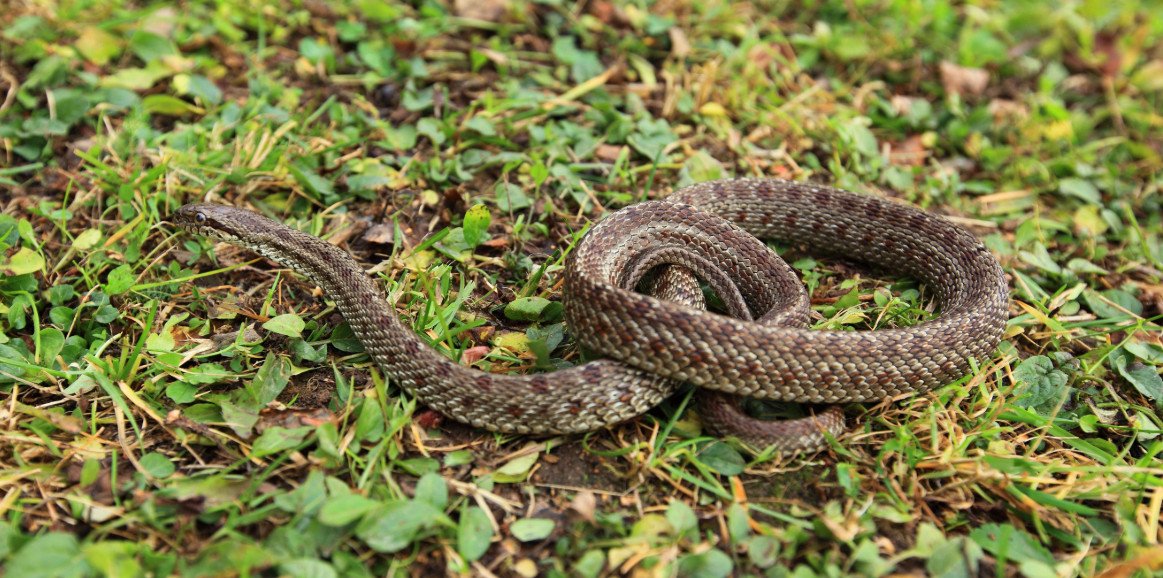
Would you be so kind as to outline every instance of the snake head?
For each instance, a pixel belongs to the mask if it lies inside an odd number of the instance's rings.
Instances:
[[[224,205],[202,204],[188,204],[181,207],[167,218],[167,222],[191,233],[230,242],[235,241],[243,236],[247,229],[246,217],[253,214]]]

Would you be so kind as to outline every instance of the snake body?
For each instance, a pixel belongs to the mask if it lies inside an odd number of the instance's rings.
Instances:
[[[963,378],[970,370],[970,360],[986,358],[997,347],[1007,317],[1008,287],[999,263],[974,236],[949,221],[902,204],[822,186],[770,179],[710,181],[682,189],[663,201],[642,202],[613,213],[587,233],[565,264],[565,316],[574,337],[601,359],[549,374],[513,375],[491,374],[460,365],[445,357],[401,323],[380,288],[346,252],[321,240],[245,210],[219,205],[185,205],[170,220],[187,230],[243,246],[299,272],[326,291],[379,368],[423,403],[459,421],[494,431],[539,434],[573,433],[593,430],[644,413],[686,382],[724,394],[809,403],[866,402],[908,392],[919,392]],[[874,331],[818,331],[806,329],[808,298],[794,271],[757,238],[800,244],[917,279],[933,292],[940,315],[914,326]],[[773,445],[786,450],[813,449],[844,425],[838,411],[792,422],[762,422],[745,417],[726,396],[711,394],[703,407],[718,427],[757,445]],[[702,296],[695,277],[707,282],[727,306],[730,316],[701,311]],[[639,293],[634,288],[649,285],[666,300]]]

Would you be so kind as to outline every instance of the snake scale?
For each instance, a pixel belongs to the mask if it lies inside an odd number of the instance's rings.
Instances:
[[[908,392],[919,392],[963,378],[970,370],[970,360],[988,357],[998,344],[1007,318],[1008,286],[998,261],[974,236],[945,219],[899,203],[824,186],[771,179],[709,181],[681,189],[662,201],[646,201],[614,212],[588,232],[566,261],[564,317],[581,346],[603,358],[549,374],[496,375],[456,364],[402,324],[380,288],[348,253],[324,241],[245,210],[222,205],[194,204],[181,207],[169,220],[183,229],[245,247],[301,273],[327,293],[378,366],[401,387],[432,408],[459,421],[490,430],[534,435],[585,432],[643,414],[686,381],[712,392],[704,394],[700,412],[716,431],[734,434],[751,444],[789,451],[817,449],[844,427],[843,415],[836,409],[798,420],[769,422],[748,418],[731,395],[807,403],[868,402]],[[808,296],[794,271],[759,239],[787,242],[862,262],[921,281],[934,295],[939,315],[913,326],[872,331],[808,330]],[[700,279],[725,303],[729,316],[703,311]]]

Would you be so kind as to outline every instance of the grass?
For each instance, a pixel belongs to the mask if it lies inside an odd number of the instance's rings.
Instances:
[[[1149,576],[1163,571],[1161,430],[1163,271],[1163,18],[1148,2],[952,3],[945,0],[702,3],[685,1],[261,2],[16,1],[0,18],[0,448],[0,559],[8,576],[253,576],[492,575],[875,576]],[[588,435],[542,439],[491,434],[442,420],[399,392],[372,364],[324,296],[295,275],[244,252],[173,233],[160,219],[184,202],[207,201],[250,207],[344,246],[379,276],[402,317],[445,354],[490,371],[531,371],[575,364],[579,354],[560,318],[562,260],[590,223],[611,211],[693,182],[733,175],[810,179],[906,201],[949,216],[981,236],[1007,269],[1013,296],[1005,341],[969,378],[923,395],[846,408],[852,430],[825,452],[806,456],[753,455],[704,434],[685,392],[639,419]],[[914,323],[930,314],[924,288],[789,247],[785,252],[811,290],[818,327],[862,329]]]

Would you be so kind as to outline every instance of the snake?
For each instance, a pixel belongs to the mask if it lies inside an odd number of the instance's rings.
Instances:
[[[589,432],[647,413],[687,382],[699,388],[698,412],[711,431],[733,435],[751,446],[789,452],[820,450],[845,430],[845,416],[834,404],[871,402],[922,392],[963,379],[996,349],[1007,321],[1009,286],[998,260],[973,234],[948,219],[894,200],[810,183],[769,178],[706,181],[681,188],[662,200],[648,200],[614,211],[590,228],[565,259],[563,317],[574,340],[595,359],[550,373],[496,374],[457,363],[403,323],[381,287],[346,250],[248,210],[221,204],[182,205],[167,221],[188,232],[243,247],[297,272],[325,291],[376,365],[394,382],[422,403],[459,422],[501,433],[558,435]],[[931,295],[936,314],[914,325],[872,330],[811,329],[809,297],[798,274],[764,241],[791,244],[917,280]],[[747,416],[739,400],[745,398],[832,406],[797,420],[765,421]],[[705,311],[706,292],[718,297],[726,312]]]

